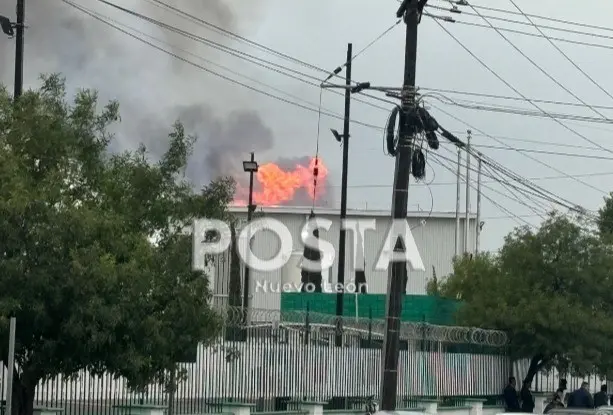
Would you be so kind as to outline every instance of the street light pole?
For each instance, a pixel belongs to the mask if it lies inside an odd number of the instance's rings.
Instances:
[[[21,96],[23,87],[23,72],[24,50],[25,9],[25,0],[17,0],[16,15],[16,22],[12,22],[7,16],[0,15],[0,28],[4,34],[10,37],[16,36],[15,63],[14,86],[14,99],[15,101]]]
[[[258,171],[259,167],[258,163],[255,160],[254,152],[251,152],[249,161],[244,161],[243,164],[244,171],[249,173],[250,177],[249,186],[249,193],[247,217],[247,223],[251,222],[253,213],[256,207],[253,203],[253,197],[254,175]],[[247,314],[248,307],[249,295],[250,273],[250,269],[247,261],[246,261],[244,273],[243,305],[243,309]],[[249,235],[249,244],[251,244],[251,235]],[[250,249],[247,250],[249,253]]]
[[[336,310],[339,326],[344,309],[344,303],[345,263],[346,241],[346,231],[343,222],[346,218],[347,212],[347,197],[348,175],[349,139],[351,90],[349,88],[351,85],[351,62],[353,57],[352,50],[352,44],[349,43],[347,49],[345,77],[347,89],[345,90],[344,113],[344,120],[342,140],[343,151],[342,156],[341,204],[340,211],[340,219],[341,223],[339,235],[339,246],[338,269],[337,282],[340,288],[339,292],[337,293]],[[335,337],[335,347],[341,347],[343,337],[339,329]]]
[[[25,12],[25,0],[17,0],[17,7],[16,38],[15,66],[14,93],[14,99],[17,100],[22,95],[23,85],[23,74],[24,52],[24,34]]]

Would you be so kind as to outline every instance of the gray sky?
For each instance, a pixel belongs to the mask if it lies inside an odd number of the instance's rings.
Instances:
[[[79,12],[59,0],[27,0],[26,86],[35,86],[38,73],[57,71],[65,73],[70,86],[99,88],[102,99],[120,99],[123,119],[115,148],[134,148],[140,140],[148,144],[154,157],[164,151],[164,137],[173,119],[180,116],[201,139],[190,171],[196,181],[206,182],[213,173],[203,160],[216,159],[224,172],[240,169],[240,161],[254,149],[260,162],[315,155],[317,131],[317,113],[279,101],[234,84],[164,54]],[[321,68],[333,69],[344,61],[348,41],[359,51],[395,22],[396,0],[199,0],[167,0],[173,5],[261,44]],[[587,209],[598,210],[604,194],[577,180],[608,192],[613,174],[611,155],[549,119],[468,109],[427,98],[431,113],[446,129],[461,133],[469,127],[439,111],[439,107],[501,141],[500,143],[473,130],[473,144],[484,154],[553,193]],[[93,0],[71,0],[76,3],[175,45],[174,52],[200,65],[264,91],[297,102],[296,97],[283,96],[282,92],[302,98],[310,108],[318,107],[319,89],[172,33]],[[424,15],[419,30],[417,81],[418,87],[518,96],[458,45],[432,18]],[[394,160],[383,153],[382,129],[390,112],[352,101],[352,119],[381,127],[377,129],[351,124],[349,192],[350,208],[389,209]],[[493,29],[442,22],[462,43],[521,93],[530,98],[579,102],[525,59]],[[590,105],[613,106],[613,100],[573,66],[546,39],[501,32],[561,84]],[[353,79],[379,85],[401,85],[403,68],[404,24],[398,25],[353,61]],[[499,193],[509,195],[508,190],[484,177],[483,202],[483,249],[496,249],[518,220],[538,225],[540,219],[531,209]],[[230,47],[320,79],[321,73],[220,35],[195,22],[185,20],[144,0],[111,0],[118,4]],[[543,29],[550,36],[608,45],[611,49],[555,42],[579,66],[604,89],[613,94],[613,81],[609,75],[613,62],[613,40]],[[610,0],[591,0],[588,7],[571,0],[514,0],[523,12],[607,27],[613,10]],[[455,211],[455,176],[430,158],[427,177],[433,197],[425,184],[411,185],[409,210]],[[342,129],[342,121],[323,116],[318,152],[330,170],[329,205],[337,205],[340,180],[341,150],[328,128]],[[597,144],[612,149],[609,126],[603,123],[562,122]],[[12,83],[13,40],[0,39],[0,81]],[[528,102],[445,94],[449,98],[535,110]],[[587,107],[539,104],[545,111],[603,118]],[[528,156],[512,150],[493,149],[489,146],[591,155],[611,161],[528,152]],[[325,91],[322,106],[328,111],[343,114],[343,97]],[[613,37],[613,32],[536,20],[538,24]],[[459,21],[488,25],[478,17],[427,8],[432,14],[452,16]],[[474,5],[516,10],[509,0],[474,0]],[[495,26],[538,34],[536,28],[490,19]],[[0,14],[13,15],[15,0],[0,0]],[[482,14],[527,22],[520,16],[478,9]],[[455,160],[456,154],[447,143],[437,153]],[[522,219],[512,219],[492,203],[488,197]],[[221,64],[253,80],[247,80],[212,65]],[[429,5],[450,7],[444,0],[430,0]],[[210,149],[221,147],[227,151],[220,158]],[[598,109],[606,117],[611,116],[612,110]],[[391,105],[370,100],[374,104],[391,109]],[[253,79],[280,91],[257,85]],[[248,112],[248,118],[232,111]]]

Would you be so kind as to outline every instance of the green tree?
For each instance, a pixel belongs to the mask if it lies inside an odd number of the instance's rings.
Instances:
[[[133,389],[142,389],[152,381],[166,382],[169,371],[201,342],[210,342],[220,333],[220,317],[210,306],[210,293],[205,275],[191,270],[191,237],[182,231],[196,217],[225,218],[233,192],[233,181],[226,179],[213,182],[198,195],[181,175],[194,142],[177,123],[169,136],[168,150],[158,163],[149,163],[146,149],[115,155],[109,155],[108,146],[113,138],[107,128],[119,119],[117,103],[111,102],[99,112],[96,92],[84,90],[77,93],[72,103],[67,102],[63,79],[53,76],[44,78],[40,90],[26,92],[15,105],[4,88],[0,91],[0,280],[0,360],[7,363],[8,316],[17,318],[16,360],[19,370],[13,384],[14,414],[32,415],[35,388],[41,381],[60,375],[72,377],[82,370],[125,377]]]
[[[459,258],[454,262],[454,272],[439,286],[441,295],[463,300],[464,304],[458,312],[459,323],[473,326],[506,331],[510,338],[510,352],[515,359],[530,359],[530,366],[525,380],[530,381],[539,370],[555,367],[562,371],[579,374],[594,373],[606,373],[612,366],[610,343],[613,338],[613,281],[611,277],[613,266],[611,249],[600,242],[596,234],[565,216],[552,213],[536,232],[526,227],[517,229],[507,237],[498,255],[489,254]]]
[[[598,229],[602,238],[607,240],[610,243],[613,239],[613,193],[610,193],[604,200],[605,204],[599,211],[597,222]]]

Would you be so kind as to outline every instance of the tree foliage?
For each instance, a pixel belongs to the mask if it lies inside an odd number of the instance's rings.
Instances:
[[[531,380],[537,371],[555,366],[560,370],[578,374],[595,373],[606,373],[613,368],[609,344],[613,338],[613,281],[611,274],[613,259],[611,247],[602,243],[596,232],[567,217],[553,213],[536,231],[525,227],[517,229],[506,237],[504,244],[498,254],[482,254],[473,258],[465,257],[455,259],[453,273],[438,287],[441,295],[465,301],[458,314],[461,323],[479,327],[503,330],[509,334],[511,343],[509,349],[513,357],[519,359],[530,359],[531,363],[526,380]]]
[[[200,193],[194,193],[191,185],[181,176],[194,142],[177,122],[169,136],[168,150],[158,163],[150,163],[145,147],[133,152],[110,155],[107,148],[113,138],[108,128],[119,119],[118,104],[111,102],[100,111],[95,91],[79,91],[71,103],[67,102],[63,79],[57,76],[44,77],[40,90],[26,92],[15,105],[6,90],[0,90],[0,278],[0,340],[0,360],[7,363],[8,316],[17,318],[16,360],[19,368],[14,384],[15,413],[31,415],[35,387],[40,381],[61,374],[70,378],[85,369],[95,373],[108,372],[127,379],[131,387],[139,389],[154,381],[165,381],[168,370],[198,343],[211,341],[220,331],[220,318],[209,306],[210,295],[206,277],[191,269],[191,237],[182,230],[196,217],[223,218],[227,216],[226,206],[233,194],[233,182],[227,178],[213,182]]]
[[[610,243],[613,239],[613,192],[609,194],[609,196],[604,199],[605,205],[599,210],[599,214],[597,222],[598,229],[602,238],[606,240]]]

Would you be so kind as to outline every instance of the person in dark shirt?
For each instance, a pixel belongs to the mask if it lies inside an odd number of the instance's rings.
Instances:
[[[592,396],[589,391],[587,382],[582,382],[581,387],[570,394],[568,404],[568,408],[579,408],[590,409],[594,408],[594,402]]]
[[[600,392],[596,393],[594,396],[594,407],[597,408],[603,406],[607,406],[609,401],[607,393],[607,385],[605,384],[606,385],[601,385]]]
[[[524,381],[523,386],[520,392],[520,397],[522,402],[521,405],[521,411],[525,413],[532,413],[534,409],[535,405],[533,397],[530,390],[531,382]]]
[[[556,392],[553,396],[551,401],[545,408],[543,412],[545,414],[549,413],[551,410],[556,409],[560,409],[564,408],[564,403],[563,405],[560,393]]]
[[[506,412],[520,412],[520,406],[517,392],[516,387],[516,381],[515,377],[510,377],[508,383],[503,392],[503,396],[505,404]]]

